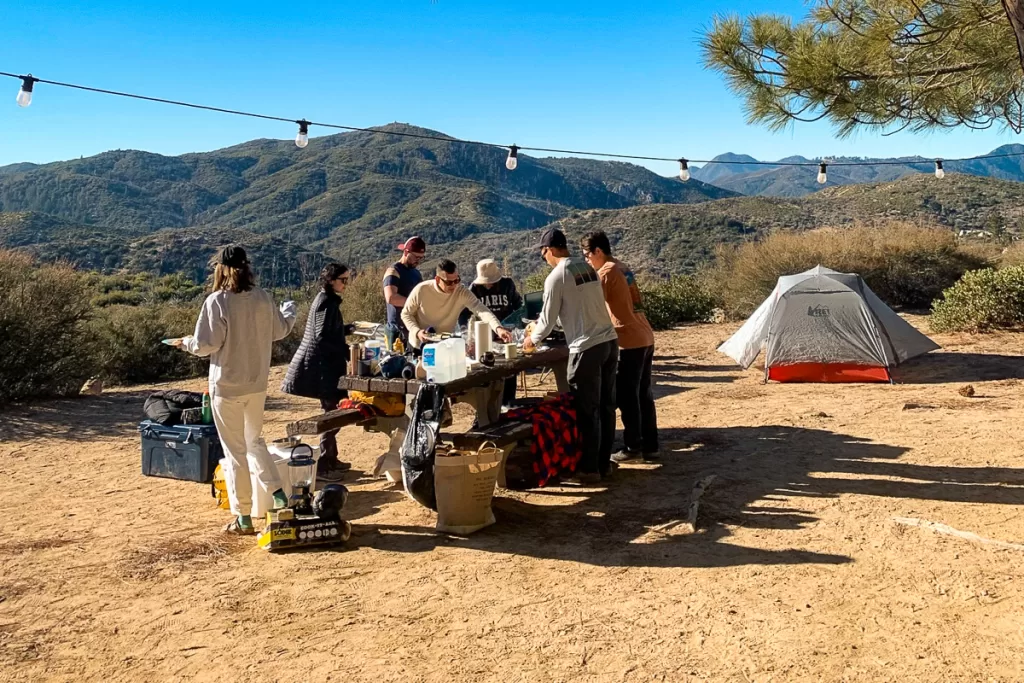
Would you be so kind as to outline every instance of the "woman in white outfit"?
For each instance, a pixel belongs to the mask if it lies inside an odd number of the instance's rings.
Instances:
[[[227,463],[225,478],[231,511],[236,518],[223,529],[231,534],[255,534],[251,518],[252,498],[250,463],[254,469],[260,486],[273,493],[276,508],[287,506],[287,497],[261,433],[273,342],[288,335],[295,323],[295,304],[289,300],[278,309],[269,293],[256,286],[245,251],[236,245],[224,248],[215,267],[213,291],[204,302],[193,336],[182,338],[180,346],[194,355],[210,357],[209,388],[212,401],[212,411]]]

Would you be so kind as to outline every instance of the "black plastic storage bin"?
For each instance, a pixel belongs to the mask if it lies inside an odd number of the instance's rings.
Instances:
[[[213,473],[223,454],[216,428],[213,424],[165,426],[147,419],[139,425],[142,453],[142,475],[206,483],[213,481]]]

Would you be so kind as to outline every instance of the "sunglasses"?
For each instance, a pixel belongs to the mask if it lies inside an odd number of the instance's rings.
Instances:
[[[439,276],[438,275],[437,280],[443,283],[450,285],[456,285],[461,283],[461,277],[457,277],[454,279],[446,279]]]

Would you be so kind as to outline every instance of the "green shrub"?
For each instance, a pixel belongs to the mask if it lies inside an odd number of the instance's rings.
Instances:
[[[93,297],[90,302],[93,307],[102,307],[120,305],[134,306],[142,304],[145,299],[144,295],[140,292],[120,290],[112,290],[107,292]]]
[[[968,272],[955,285],[944,292],[944,297],[934,303],[931,318],[931,329],[940,332],[964,331],[969,332],[981,332],[998,329],[1018,328],[1024,323],[1024,266],[1011,266],[998,270],[989,268]]]
[[[98,310],[90,324],[95,358],[102,377],[110,383],[123,384],[162,381],[170,379],[193,377],[204,374],[208,366],[208,361],[160,343],[163,338],[184,336],[192,333],[200,306],[162,304],[138,306],[113,305]]]
[[[698,279],[692,276],[675,276],[667,280],[640,280],[639,285],[642,296],[644,313],[654,330],[666,330],[685,322],[705,322],[711,319],[715,303],[711,295]]]
[[[532,292],[543,291],[546,278],[550,274],[551,270],[549,267],[545,267],[527,276],[523,282],[521,294]]]
[[[386,305],[384,299],[383,289],[384,267],[379,267],[360,272],[355,272],[352,277],[344,295],[342,309],[345,322],[352,323],[357,321],[376,322],[386,322]],[[432,276],[432,271],[425,275]]]
[[[718,249],[715,262],[708,272],[712,290],[721,301],[726,314],[732,317],[747,317],[773,290],[779,277],[804,271],[819,265],[843,272],[858,273],[882,300],[896,308],[925,309],[947,288],[951,286],[966,272],[989,265],[983,254],[959,244],[951,230],[926,228],[904,223],[895,222],[880,226],[859,225],[797,233],[785,232],[774,233],[762,240]]]
[[[0,251],[0,403],[37,397],[76,395],[84,381],[94,374],[95,368],[88,341],[87,324],[90,291],[80,275],[72,267],[62,264],[36,266],[30,257],[19,253]]]

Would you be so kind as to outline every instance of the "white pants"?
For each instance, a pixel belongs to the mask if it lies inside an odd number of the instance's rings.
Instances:
[[[252,487],[250,469],[250,464],[261,488],[270,493],[277,491],[282,485],[272,458],[262,437],[263,418],[266,393],[260,393],[231,398],[213,396],[212,401],[212,412],[226,460],[225,479],[231,512],[237,515],[250,515],[252,508]]]

